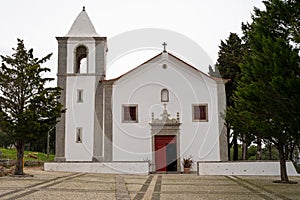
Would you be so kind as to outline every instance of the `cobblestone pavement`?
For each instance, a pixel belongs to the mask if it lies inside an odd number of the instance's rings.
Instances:
[[[69,199],[73,200],[80,199],[118,199],[123,200],[132,199],[137,200],[146,199],[161,200],[174,199],[178,200],[183,199],[189,200],[194,199],[269,199],[300,199],[300,181],[300,177],[292,177],[289,179],[299,182],[298,184],[283,184],[273,183],[273,179],[278,181],[279,177],[237,176],[198,176],[195,174],[152,174],[148,176],[136,175],[118,175],[75,173],[53,172],[35,171],[27,170],[26,172],[33,175],[33,177],[0,177],[0,199],[28,199],[32,200],[37,199]]]

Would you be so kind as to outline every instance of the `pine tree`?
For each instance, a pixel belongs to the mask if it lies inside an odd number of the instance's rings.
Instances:
[[[292,140],[299,140],[300,134],[300,108],[298,103],[300,102],[300,72],[300,60],[297,39],[295,36],[300,35],[292,27],[296,25],[299,28],[299,16],[294,16],[295,7],[299,8],[299,1],[268,0],[264,2],[267,10],[263,11],[256,9],[253,18],[253,22],[247,33],[247,37],[251,51],[245,56],[243,64],[241,66],[242,77],[237,90],[234,95],[235,107],[228,109],[227,116],[231,118],[235,127],[246,130],[248,135],[252,135],[272,142],[277,148],[279,152],[280,162],[281,182],[289,182],[286,169],[286,158],[284,150],[288,142]]]
[[[242,43],[242,41],[236,33],[230,33],[229,37],[225,41],[221,41],[221,43],[219,47],[218,58],[216,65],[216,69],[214,72],[211,66],[209,66],[209,75],[220,78],[226,79],[230,80],[225,84],[226,97],[226,101],[227,106],[234,106],[234,103],[232,99],[232,93],[236,90],[237,84],[238,79],[239,81],[241,71],[239,65],[241,63],[244,53],[244,46]],[[238,160],[238,148],[237,137],[238,135],[236,131],[234,132],[232,142],[230,142],[231,133],[232,127],[230,121],[225,118],[227,129],[228,154],[230,160],[230,149],[233,145],[234,150],[233,153],[233,160]]]
[[[1,112],[0,117],[0,129],[4,131],[14,142],[17,150],[17,159],[15,173],[17,175],[23,175],[23,161],[25,144],[46,134],[57,123],[57,119],[60,115],[62,111],[62,105],[57,101],[60,94],[60,88],[54,87],[45,88],[45,84],[54,79],[41,77],[51,69],[40,66],[52,57],[50,54],[40,59],[33,57],[33,49],[27,50],[24,45],[23,40],[18,39],[17,49],[13,49],[14,53],[10,56],[1,56],[2,62],[0,69],[0,108]]]

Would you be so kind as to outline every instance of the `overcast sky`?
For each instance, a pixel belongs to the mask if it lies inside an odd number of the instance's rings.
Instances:
[[[114,37],[127,31],[143,28],[150,28],[167,29],[184,35],[195,42],[204,49],[214,64],[217,60],[220,41],[224,40],[228,37],[230,32],[241,34],[241,23],[251,21],[251,16],[254,6],[263,9],[264,7],[261,0],[10,0],[1,2],[0,23],[1,21],[0,42],[0,55],[12,54],[11,48],[16,46],[18,38],[24,39],[26,48],[33,48],[36,56],[40,57],[52,52],[54,54],[48,63],[52,71],[51,75],[55,77],[57,64],[57,45],[56,36],[62,36],[66,35],[73,22],[84,6],[97,31],[100,36],[105,36],[109,39]],[[127,63],[126,59],[122,65],[128,65],[132,67],[152,57],[143,56],[136,54],[142,58],[136,63]],[[205,67],[202,71],[207,72],[207,66],[200,66]],[[167,44],[171,48],[173,44]],[[120,65],[120,61],[116,64]]]

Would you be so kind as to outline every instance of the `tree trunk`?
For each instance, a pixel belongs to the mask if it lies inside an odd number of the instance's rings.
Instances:
[[[243,160],[247,160],[247,145],[248,147],[246,140],[246,136],[247,135],[243,134],[243,138],[242,149],[242,158]]]
[[[256,160],[262,160],[262,148],[261,139],[259,138],[257,138],[257,147]]]
[[[268,145],[269,155],[269,159],[272,160],[273,159],[272,156],[272,143],[270,142],[268,142],[269,146]]]
[[[280,169],[281,181],[284,182],[289,182],[289,181],[286,168],[286,159],[284,149],[284,144],[279,142],[278,147],[280,162]]]
[[[228,160],[230,161],[231,160],[230,153],[231,146],[230,141],[230,130],[231,132],[230,125],[228,124],[226,124],[227,132],[227,137],[228,151]]]
[[[296,145],[292,143],[290,144],[289,153],[289,159],[290,161],[294,161],[294,156],[293,156],[295,148]]]
[[[23,169],[24,163],[24,153],[25,145],[23,141],[17,141],[16,147],[17,151],[17,158],[15,171],[15,175],[24,175]]]
[[[238,147],[237,138],[235,134],[233,137],[233,159],[234,161],[238,160]]]
[[[285,160],[288,160],[289,148],[288,149],[289,146],[287,142],[284,146]]]

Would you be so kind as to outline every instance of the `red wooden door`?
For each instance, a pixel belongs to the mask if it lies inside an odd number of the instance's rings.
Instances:
[[[167,171],[167,166],[171,163],[168,163],[167,152],[168,143],[169,144],[175,144],[176,146],[176,140],[175,136],[155,136],[155,155],[156,171]],[[176,158],[176,152],[173,152],[175,155]]]

